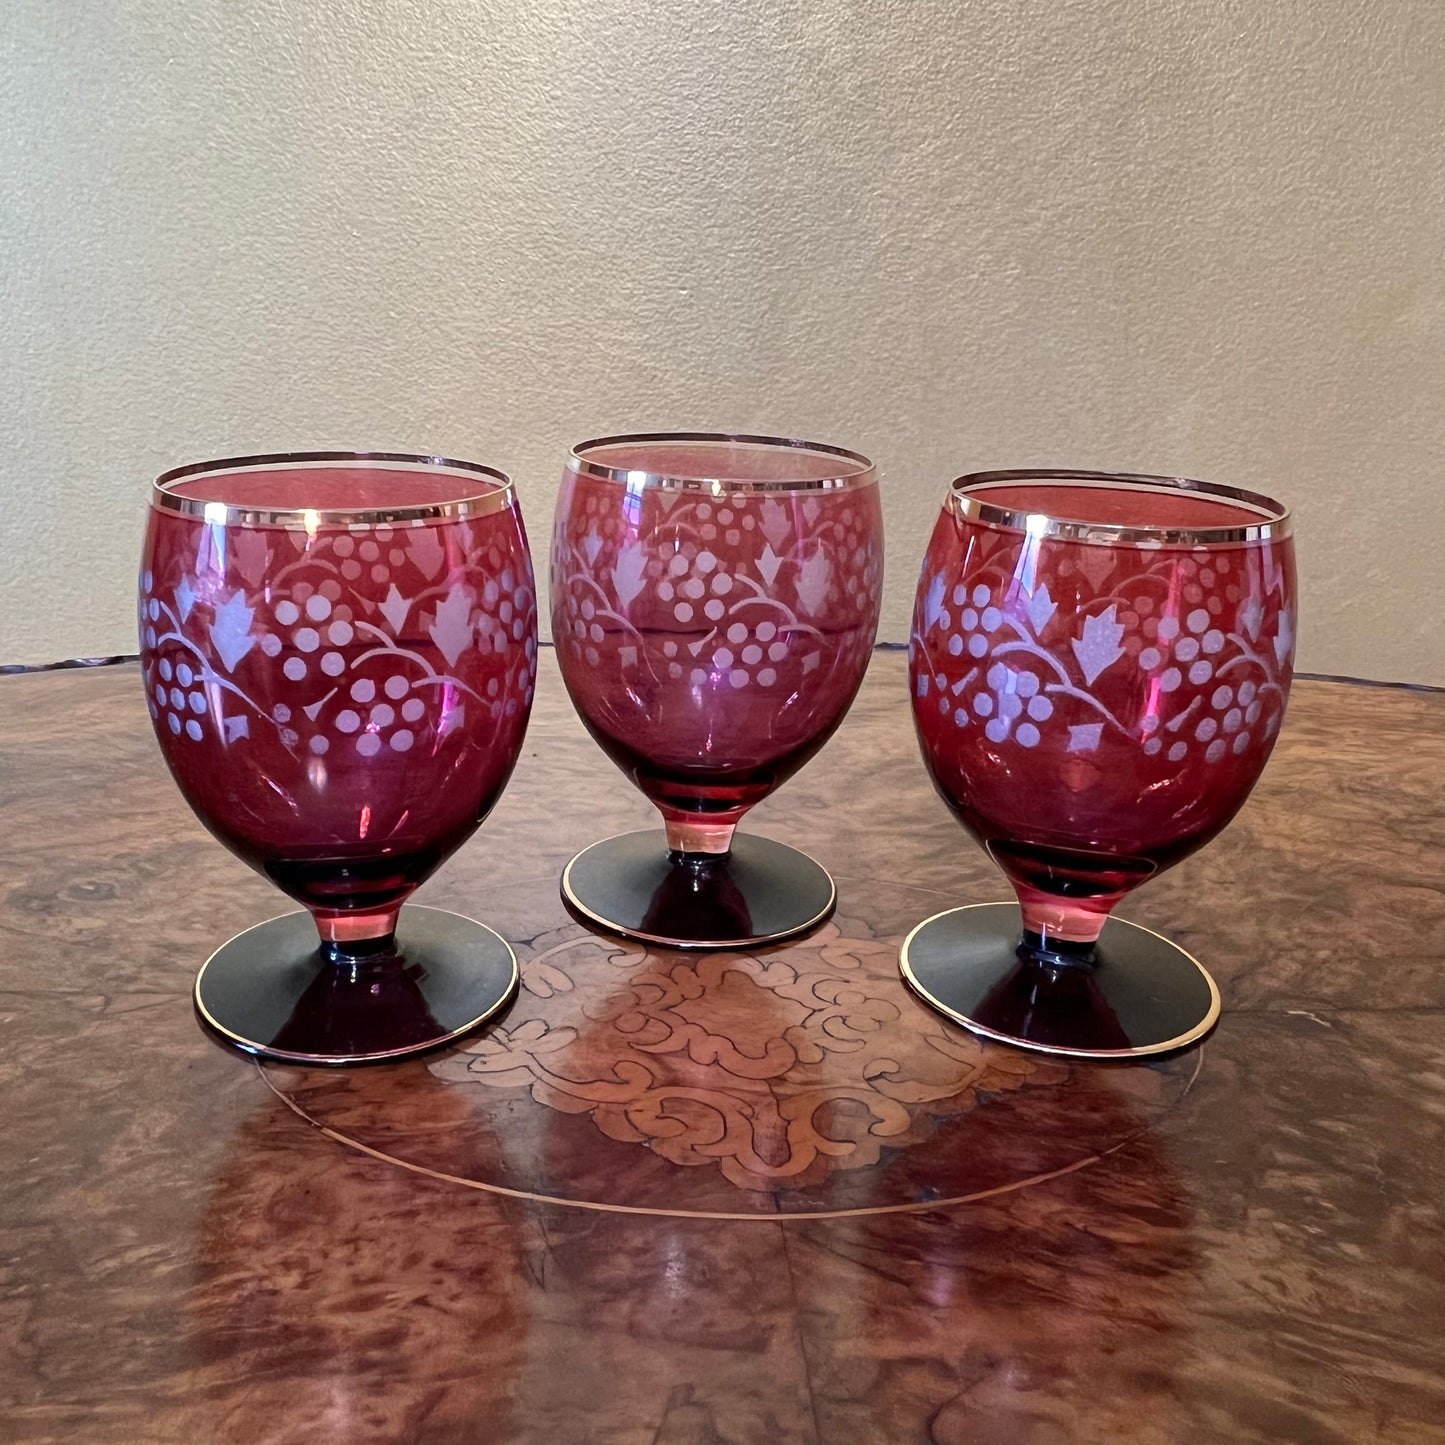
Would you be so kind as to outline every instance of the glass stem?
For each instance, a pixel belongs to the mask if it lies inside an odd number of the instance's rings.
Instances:
[[[1023,916],[1023,934],[1017,951],[1020,959],[1053,969],[1092,969],[1095,964],[1095,944],[1120,895],[1082,899],[1063,899],[1016,887]]]
[[[667,817],[665,823],[669,853],[702,859],[718,857],[729,853],[736,823],[705,822],[694,819],[679,819]]]
[[[338,967],[353,969],[376,958],[395,952],[395,930],[400,910],[398,906],[372,913],[333,913],[312,912],[319,933],[322,955]]]

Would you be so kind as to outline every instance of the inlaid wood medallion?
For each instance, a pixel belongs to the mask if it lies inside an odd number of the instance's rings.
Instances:
[[[1149,1066],[1074,1065],[989,1044],[927,1011],[904,990],[897,973],[898,948],[910,920],[939,905],[938,894],[891,884],[847,879],[838,915],[806,937],[769,950],[686,954],[589,932],[562,914],[528,940],[514,939],[523,977],[519,999],[498,1025],[444,1053],[395,1068],[338,1074],[271,1068],[270,1084],[304,1116],[349,1143],[395,1162],[478,1188],[596,1208],[756,1218],[937,1208],[1083,1166],[1147,1129],[1185,1093],[1200,1064],[1198,1051]]]

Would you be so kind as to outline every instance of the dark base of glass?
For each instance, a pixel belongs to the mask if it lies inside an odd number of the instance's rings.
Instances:
[[[1021,921],[1017,904],[1004,903],[964,907],[938,914],[917,926],[904,942],[900,962],[904,980],[925,1002],[977,1034],[1025,1049],[1080,1058],[1119,1059],[1169,1053],[1199,1041],[1214,1026],[1220,1013],[1219,992],[1211,977],[1192,956],[1157,933],[1117,918],[1107,921],[1095,949],[1093,966],[1047,967],[1024,959],[1019,952]]]
[[[777,942],[804,932],[828,918],[836,903],[836,889],[829,873],[804,853],[765,838],[735,833],[730,852],[722,855],[673,854],[668,851],[666,833],[660,830],[618,835],[595,844],[576,855],[563,872],[561,887],[563,901],[583,921],[631,938],[680,949],[742,948]]]
[[[337,962],[322,953],[314,921],[304,912],[272,919],[235,936],[210,957],[197,976],[193,997],[200,1021],[220,1040],[256,1057],[306,1066],[341,1066],[396,1061],[445,1046],[500,1012],[515,994],[520,974],[511,948],[497,933],[470,919],[438,909],[410,905],[401,911],[393,950]]]

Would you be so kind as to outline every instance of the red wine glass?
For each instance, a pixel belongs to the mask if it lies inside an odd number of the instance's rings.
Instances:
[[[621,835],[588,847],[568,864],[562,879],[563,897],[584,918],[621,934],[678,947],[743,946],[789,937],[827,918],[837,896],[830,874],[807,855],[767,839],[733,832],[740,819],[815,754],[841,721],[864,676],[876,632],[883,564],[877,473],[866,457],[834,447],[781,439],[708,433],[658,433],[591,440],[572,450],[558,503],[551,571],[553,635],[565,683],[587,729],[608,756],[660,811],[665,829]]]
[[[1186,479],[1046,470],[979,473],[956,480],[933,532],[919,583],[910,650],[911,701],[925,760],[940,796],[1013,884],[1023,916],[1005,903],[956,909],[921,923],[904,944],[902,968],[909,985],[940,1010],[979,1033],[1029,1048],[1075,1056],[1124,1057],[1178,1049],[1204,1035],[1219,1016],[1219,991],[1197,962],[1162,936],[1110,916],[1127,892],[1202,847],[1233,819],[1266,765],[1282,721],[1292,674],[1296,613],[1292,529],[1286,508],[1263,495]]]
[[[481,924],[441,910],[402,906],[415,888],[473,833],[498,799],[519,755],[534,690],[537,610],[531,564],[512,484],[501,472],[474,464],[388,454],[328,452],[235,459],[179,468],[153,486],[140,583],[141,666],[151,717],[168,766],[197,817],[222,843],[308,910],[259,924],[226,943],[201,969],[194,990],[199,1017],[221,1038],[252,1054],[310,1065],[397,1059],[443,1044],[496,1013],[515,992],[518,965],[505,941]]]

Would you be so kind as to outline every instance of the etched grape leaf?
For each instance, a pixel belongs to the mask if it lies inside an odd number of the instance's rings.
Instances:
[[[776,555],[771,545],[768,545],[758,559],[756,564],[759,573],[770,590],[781,564],[782,559]]]
[[[930,630],[938,623],[943,614],[946,585],[942,573],[936,575],[930,583],[924,599],[924,617],[925,631]]]
[[[429,527],[417,528],[413,533],[408,550],[412,560],[417,567],[428,580],[435,578],[445,560],[445,552],[436,534],[436,529]]]
[[[643,589],[647,557],[643,547],[638,541],[631,541],[619,553],[612,572],[614,590],[622,610],[626,613],[632,601]]]
[[[459,703],[444,712],[436,728],[439,737],[446,738],[463,727],[466,717],[466,708],[464,703]]]
[[[1119,645],[1126,629],[1114,619],[1117,605],[1112,602],[1103,614],[1085,618],[1082,638],[1073,641],[1072,648],[1086,679],[1089,684],[1123,655],[1124,649]]]
[[[1251,641],[1257,641],[1263,619],[1263,607],[1258,598],[1250,597],[1240,608],[1237,615],[1237,625]]]
[[[198,597],[188,575],[183,577],[175,594],[179,615],[182,622],[187,620]]]
[[[1283,596],[1284,569],[1278,564],[1273,548],[1266,546],[1261,554],[1266,596],[1278,589]]]
[[[458,587],[457,591],[449,592],[436,607],[436,618],[427,630],[447,661],[448,668],[455,668],[458,659],[471,643],[473,624],[471,620],[471,594],[465,587]]]
[[[402,596],[394,582],[392,582],[387,597],[379,605],[379,609],[390,625],[394,634],[399,635],[409,613],[412,604],[411,600]]]
[[[209,629],[212,642],[228,672],[233,670],[256,643],[249,631],[255,610],[246,605],[244,592],[237,591],[216,609],[215,617]]]
[[[242,738],[249,737],[249,719],[244,715],[229,716],[224,719],[224,731],[225,741],[228,746]]]
[[[602,539],[595,529],[590,528],[583,538],[581,546],[589,566],[595,565],[596,559],[603,545]]]
[[[1103,724],[1098,723],[1069,726],[1069,752],[1089,752],[1096,751],[1101,739]]]
[[[1081,554],[1078,564],[1097,592],[1114,569],[1115,561],[1113,551],[1108,547],[1086,546],[1080,549]]]
[[[776,498],[767,498],[761,509],[760,525],[763,535],[774,550],[781,549],[792,530],[791,523],[786,510]]]
[[[817,499],[811,497],[803,502],[801,510],[810,527],[815,523],[821,511],[821,506]]]
[[[266,572],[272,555],[265,532],[239,530],[232,535],[233,555],[236,567],[243,577],[254,586],[258,586]]]
[[[815,615],[820,611],[827,594],[830,580],[831,566],[828,556],[819,548],[801,565],[797,586],[799,600],[808,613]]]
[[[224,576],[225,568],[224,550],[217,551],[218,544],[224,549],[225,528],[221,526],[207,526],[200,528],[196,535],[196,554],[194,570],[198,578],[210,572],[218,576]]]
[[[1027,600],[1025,610],[1036,635],[1040,634],[1057,609],[1057,604],[1051,599],[1047,585],[1040,585]]]
[[[1283,609],[1279,615],[1277,632],[1273,642],[1273,646],[1277,662],[1281,667],[1292,653],[1294,645],[1292,618],[1289,609]]]
[[[446,659],[453,668],[470,643],[473,634],[471,593],[465,587],[449,592],[437,608],[434,621],[427,631]]]

